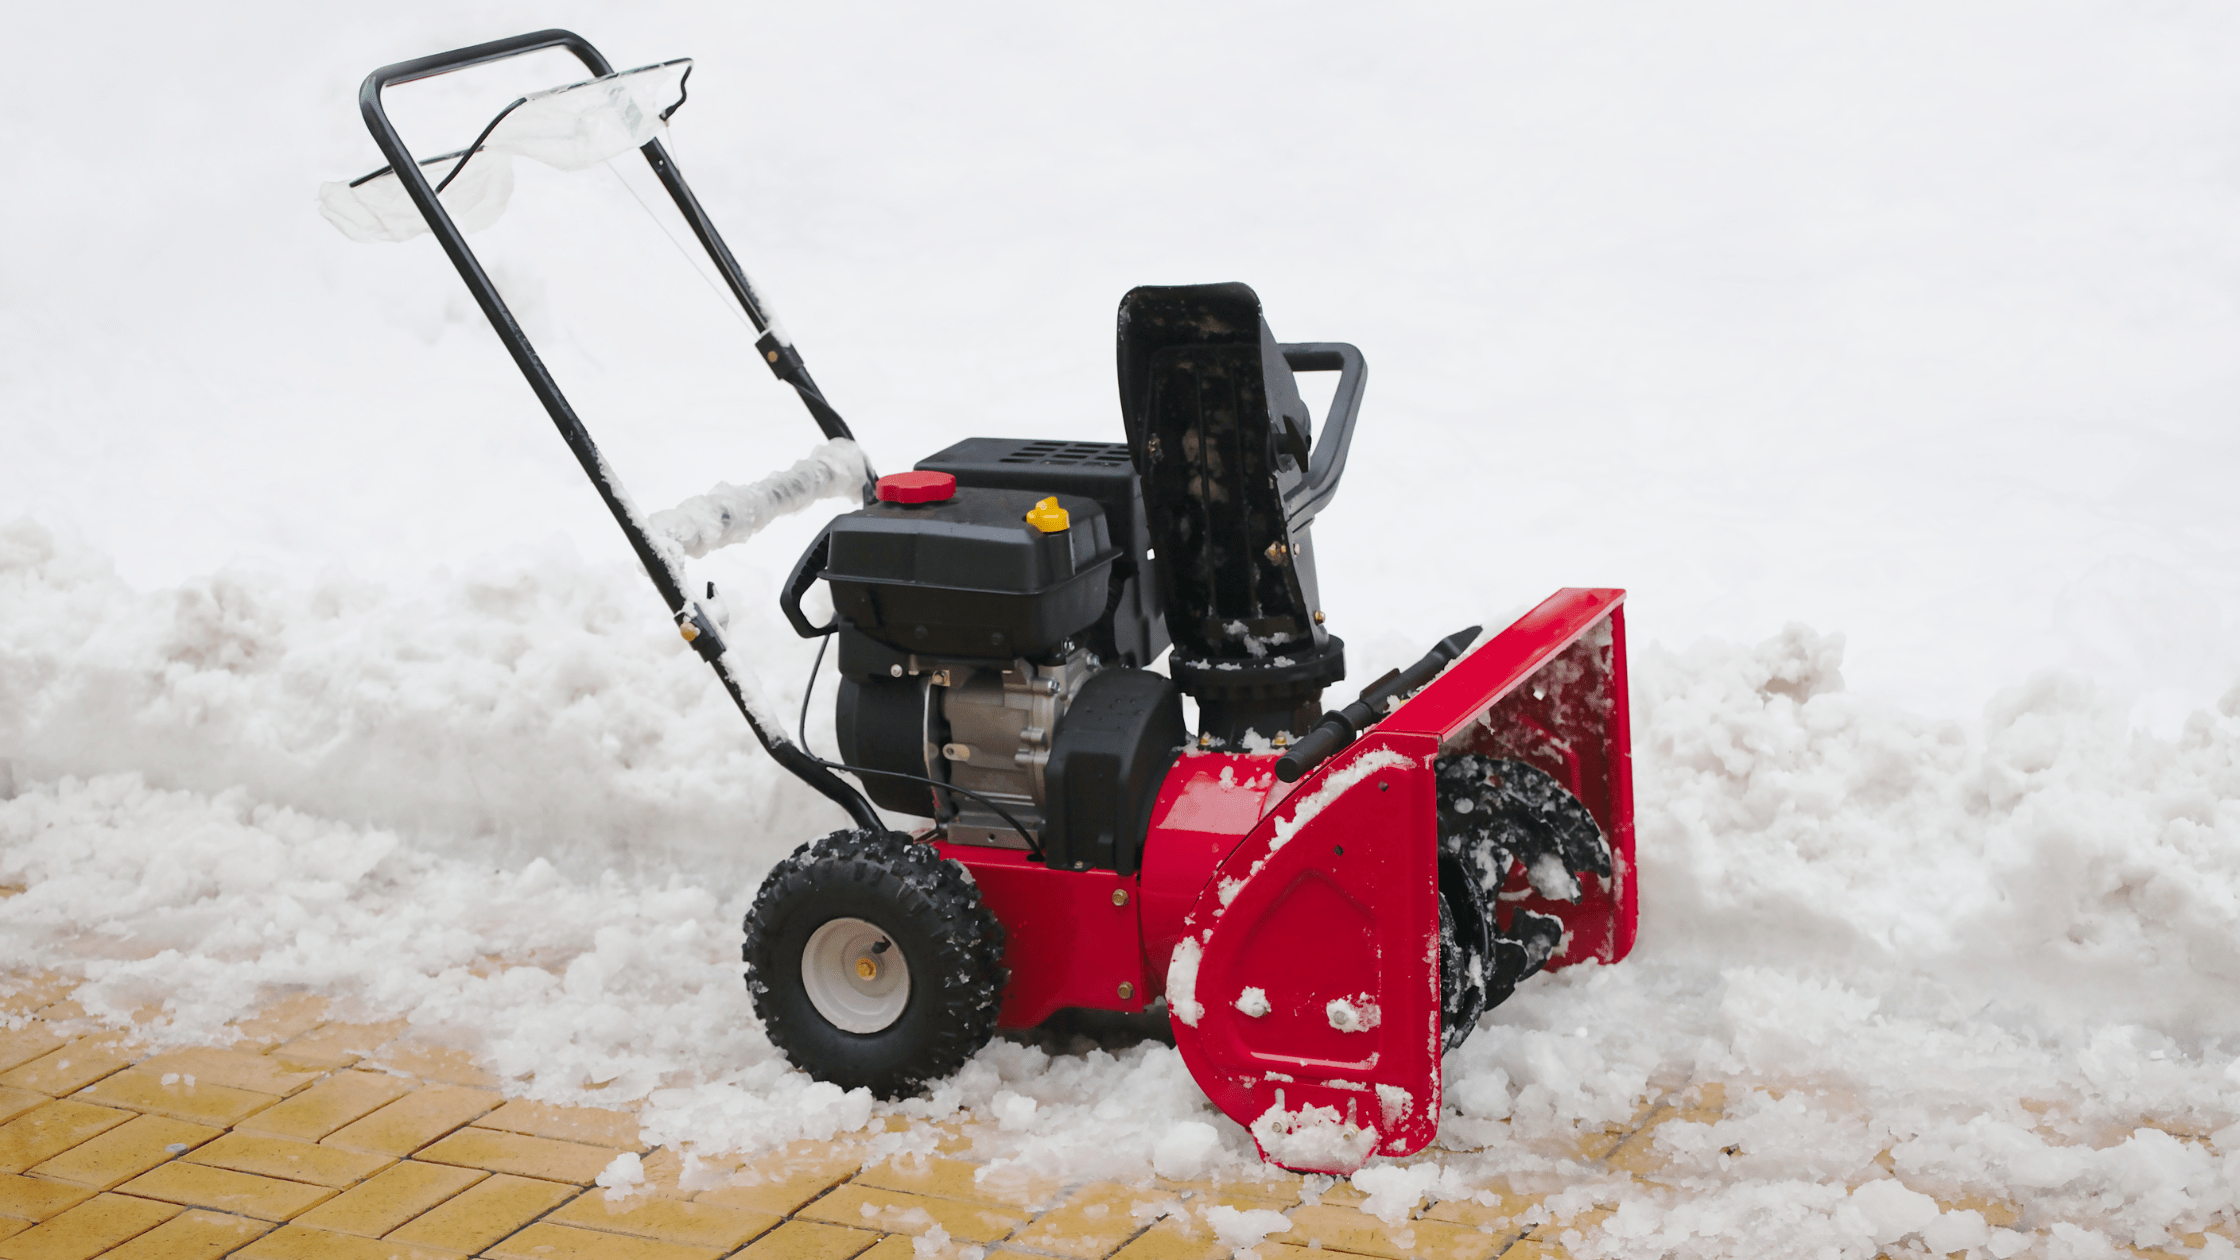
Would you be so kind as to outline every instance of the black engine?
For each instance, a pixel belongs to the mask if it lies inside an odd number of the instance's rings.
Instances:
[[[1279,751],[1317,722],[1323,688],[1344,676],[1343,643],[1324,628],[1307,526],[1336,489],[1362,392],[1363,359],[1349,344],[1279,345],[1246,285],[1133,289],[1119,310],[1119,370],[1127,444],[970,438],[880,481],[877,503],[834,519],[797,563],[780,602],[802,635],[835,634],[841,683],[836,713],[840,753],[882,809],[933,819],[950,842],[1039,849],[1052,867],[1134,872],[1160,780],[1191,740],[1181,697],[1197,701],[1200,748]],[[1342,372],[1323,439],[1316,444],[1292,374],[1305,369]],[[810,626],[798,603],[815,580],[829,581],[836,614],[831,627]],[[1167,676],[1149,670],[1172,643]]]

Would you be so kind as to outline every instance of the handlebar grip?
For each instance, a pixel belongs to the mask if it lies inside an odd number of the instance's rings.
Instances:
[[[1287,783],[1296,781],[1308,771],[1336,752],[1347,742],[1351,732],[1341,729],[1336,722],[1325,720],[1287,750],[1276,762],[1275,772],[1279,780]]]

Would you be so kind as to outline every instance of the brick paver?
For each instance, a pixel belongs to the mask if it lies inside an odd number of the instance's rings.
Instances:
[[[496,1173],[385,1236],[390,1240],[470,1252],[495,1244],[578,1194],[576,1186]]]
[[[387,1167],[393,1160],[383,1156],[262,1134],[234,1132],[181,1156],[186,1161],[243,1172],[340,1189],[352,1186]]]
[[[858,1171],[863,1161],[844,1147],[804,1141],[793,1143],[779,1152],[741,1170],[730,1179],[731,1183],[696,1195],[699,1200],[788,1217]]]
[[[539,1221],[483,1254],[505,1260],[717,1260],[725,1254],[720,1250],[624,1236]]]
[[[301,1093],[246,1118],[237,1125],[239,1129],[264,1132],[315,1142],[413,1092],[415,1086],[409,1080],[375,1072],[337,1071]]]
[[[378,1024],[346,1023],[339,1022],[322,1024],[289,1038],[268,1052],[279,1062],[290,1067],[329,1069],[346,1067],[356,1063],[365,1055],[395,1039],[405,1028],[405,1020],[396,1020]]]
[[[640,1150],[638,1121],[634,1115],[595,1108],[559,1106],[525,1100],[511,1100],[473,1122],[480,1127],[621,1150]]]
[[[279,1101],[276,1095],[188,1079],[178,1074],[146,1071],[136,1067],[113,1074],[77,1096],[80,1100],[169,1116],[182,1121],[225,1128]]]
[[[174,1217],[181,1209],[170,1205],[114,1194],[99,1194],[0,1243],[0,1260],[84,1260],[116,1247]]]
[[[501,1096],[487,1091],[437,1084],[406,1094],[321,1139],[326,1145],[399,1157],[418,1151],[499,1105]]]
[[[243,1260],[461,1260],[462,1253],[418,1247],[382,1240],[374,1240],[291,1224],[280,1228],[233,1254]]]
[[[65,1039],[57,1035],[43,1023],[12,1031],[0,1029],[0,1072],[7,1072],[59,1048],[65,1043]]]
[[[739,1260],[850,1260],[866,1251],[881,1238],[874,1232],[793,1219],[784,1223],[739,1253]]]
[[[1134,1206],[1164,1197],[1156,1193],[1109,1185],[1094,1185],[1084,1188],[1016,1234],[1014,1240],[1021,1246],[1076,1260],[1100,1260],[1128,1242],[1142,1228],[1133,1216]]]
[[[334,1190],[308,1184],[177,1161],[160,1166],[118,1187],[122,1193],[181,1205],[222,1211],[274,1222],[288,1220],[334,1195]]]
[[[48,1102],[48,1096],[32,1091],[0,1086],[0,1124],[4,1124],[20,1115]]]
[[[458,1131],[418,1152],[418,1158],[433,1162],[461,1165],[545,1180],[588,1185],[605,1169],[619,1152],[610,1149],[493,1130],[469,1127]]]
[[[654,1196],[627,1196],[618,1201],[608,1201],[602,1192],[579,1196],[547,1218],[555,1222],[691,1245],[714,1247],[727,1253],[780,1224],[780,1217],[720,1205]]]
[[[1281,1210],[1290,1224],[1253,1249],[1258,1259],[1570,1260],[1563,1241],[1596,1235],[1609,1208],[1550,1221],[1541,1195],[1488,1184],[1469,1197],[1422,1206],[1397,1226],[1361,1213],[1362,1196],[1342,1181],[1306,1202],[1304,1179],[1275,1171],[1210,1181],[1066,1184],[1030,1166],[975,1161],[970,1127],[885,1120],[873,1132],[911,1130],[913,1146],[938,1152],[865,1162],[866,1136],[792,1144],[756,1158],[700,1163],[689,1178],[679,1151],[643,1148],[635,1116],[624,1112],[504,1099],[495,1079],[455,1048],[403,1041],[404,1023],[331,1023],[319,998],[288,997],[234,1028],[229,1045],[152,1054],[124,1033],[88,1032],[63,977],[0,973],[0,1015],[23,1026],[0,1030],[0,1260],[864,1260],[913,1260],[946,1234],[935,1255],[1043,1256],[1061,1260],[1233,1260],[1206,1220],[1211,1207]],[[1544,1153],[1573,1162],[1583,1179],[1626,1176],[1652,1186],[1668,1175],[1656,1132],[1671,1121],[1716,1122],[1726,1111],[1720,1086],[1675,1084],[1644,1097],[1632,1120],[1580,1132]],[[592,1181],[622,1152],[640,1154],[647,1184],[612,1201]],[[2016,1203],[1954,1199],[1997,1225],[2020,1228]],[[2212,1229],[2228,1239],[2240,1233],[2223,1217]],[[2142,1249],[2147,1260],[2174,1260],[2177,1252]]]
[[[70,1094],[121,1069],[138,1057],[130,1041],[118,1035],[102,1035],[77,1039],[0,1075],[0,1085],[56,1096]]]
[[[87,1187],[9,1174],[0,1174],[0,1218],[10,1218],[32,1223],[41,1222],[93,1196],[96,1191]]]
[[[405,1160],[294,1219],[298,1224],[377,1239],[464,1193],[490,1175],[481,1171]]]
[[[103,1260],[216,1260],[257,1239],[274,1226],[248,1218],[194,1209],[182,1213],[104,1254]]]
[[[223,1134],[223,1130],[155,1115],[139,1115],[32,1167],[32,1177],[74,1183],[96,1190],[108,1190],[177,1156],[180,1152],[200,1146]]]

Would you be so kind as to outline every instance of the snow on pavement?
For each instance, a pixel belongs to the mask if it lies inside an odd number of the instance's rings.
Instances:
[[[859,1130],[877,1113],[979,1117],[977,1154],[1074,1179],[1250,1171],[1249,1138],[1207,1106],[1174,1052],[1156,1044],[1066,1056],[1001,1040],[926,1096],[888,1107],[795,1073],[760,1034],[739,979],[737,926],[762,867],[828,820],[758,755],[684,649],[611,610],[639,594],[628,571],[551,562],[406,594],[225,575],[168,592],[135,592],[93,556],[22,520],[0,530],[0,737],[15,751],[16,795],[0,807],[0,914],[0,957],[84,974],[77,998],[97,1020],[160,1003],[159,1038],[195,1043],[278,993],[311,990],[474,1052],[516,1092],[542,1100],[640,1106],[649,1139],[711,1154]],[[1362,1183],[1385,1199],[1466,1195],[1491,1175],[1558,1194],[1546,1211],[1613,1206],[1600,1243],[1613,1255],[1742,1255],[1773,1228],[1854,1256],[1910,1238],[1975,1238],[1961,1213],[1920,1215],[1882,1189],[1878,1154],[1917,1192],[2026,1201],[2032,1228],[2063,1220],[2118,1244],[2157,1245],[2240,1203],[2240,688],[2167,740],[2137,731],[2081,678],[2047,674],[2002,692],[1978,727],[1917,717],[1842,689],[1840,640],[1794,626],[1759,645],[1636,652],[1643,936],[1631,960],[1534,979],[1451,1056],[1442,1156],[1412,1183]],[[1725,1117],[1658,1129],[1666,1192],[1617,1177],[1580,1182],[1567,1135],[1632,1116],[1644,1092],[1690,1081],[1728,1086]],[[376,729],[450,734],[428,749],[371,737]]]

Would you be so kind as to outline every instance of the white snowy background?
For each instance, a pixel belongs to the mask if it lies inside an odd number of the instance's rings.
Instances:
[[[1572,1181],[1561,1206],[1619,1203],[1600,1246],[1622,1255],[2108,1254],[2192,1235],[2240,1196],[2240,10],[2209,3],[1749,4],[835,7],[632,3],[9,7],[0,141],[0,624],[0,886],[0,959],[84,969],[96,1014],[169,1000],[173,1038],[205,1037],[264,995],[306,986],[475,1049],[538,1097],[645,1105],[651,1139],[746,1149],[861,1124],[869,1107],[789,1071],[759,1034],[736,977],[736,927],[761,869],[839,816],[772,769],[674,632],[595,498],[432,242],[356,246],[317,216],[316,186],[380,166],[354,98],[374,65],[553,24],[583,31],[619,65],[698,58],[671,150],[882,470],[972,434],[1116,438],[1112,315],[1130,285],[1240,279],[1256,286],[1281,337],[1354,341],[1372,366],[1347,483],[1317,532],[1326,600],[1362,680],[1469,621],[1501,622],[1562,584],[1629,588],[1645,919],[1624,965],[1536,980],[1449,1062],[1452,1145],[1494,1144],[1390,1183],[1388,1200],[1558,1174],[1540,1137],[1627,1114],[1648,1082],[1730,1081],[1731,1119],[1666,1130],[1686,1194]],[[643,505],[655,507],[799,458],[815,430],[616,176],[521,167],[513,209],[474,243]],[[990,1150],[1084,1177],[1243,1165],[1251,1149],[1161,1048],[1064,1058],[1001,1043],[915,1111],[979,1108]],[[797,704],[809,656],[767,598],[815,523],[811,513],[706,562],[771,695]],[[578,76],[558,54],[394,94],[393,112],[419,152],[449,151],[513,95]],[[1877,1155],[1915,1190],[2020,1203],[2016,1233],[1900,1195]]]

